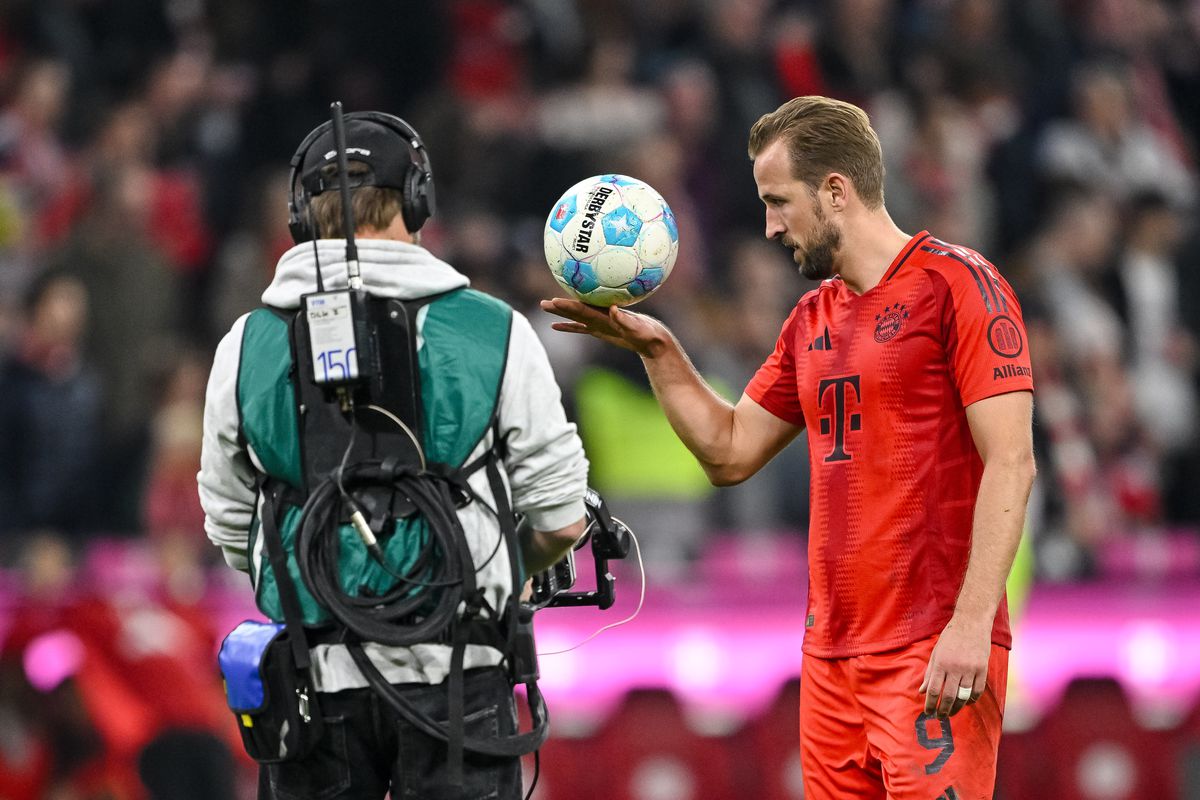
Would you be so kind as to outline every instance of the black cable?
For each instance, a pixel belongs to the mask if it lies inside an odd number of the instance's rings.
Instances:
[[[532,797],[537,785],[540,774],[540,749],[534,751],[534,760],[535,764],[533,778],[529,789],[525,796],[524,800],[530,800]]]
[[[452,623],[463,597],[464,575],[475,568],[446,481],[410,468],[384,469],[381,461],[364,461],[336,471],[313,489],[301,512],[296,556],[301,576],[317,601],[339,622],[363,640],[394,646],[409,646],[439,640]],[[359,508],[353,500],[354,491],[369,488],[387,488],[408,499],[425,519],[429,536],[415,562],[403,574],[393,569],[377,554],[375,559],[398,583],[393,589],[381,597],[350,596],[341,585],[338,568],[341,545],[340,531],[343,520]]]
[[[351,433],[349,438],[340,463],[339,468],[335,476],[339,492],[345,501],[348,503],[352,502],[342,482],[342,477],[347,467],[349,458],[356,440],[359,427],[356,420],[353,420],[351,426]]]

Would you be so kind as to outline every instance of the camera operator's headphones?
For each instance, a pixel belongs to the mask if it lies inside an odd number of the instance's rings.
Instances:
[[[396,116],[376,111],[364,111],[345,114],[347,158],[367,165],[368,172],[348,178],[349,190],[367,185],[399,190],[401,194],[401,214],[407,230],[415,234],[436,211],[432,171],[427,152],[419,135],[408,123]],[[309,206],[312,197],[340,187],[339,177],[322,175],[323,166],[334,163],[337,155],[331,121],[326,121],[309,133],[301,143],[290,161],[288,226],[294,242],[298,244],[317,238],[317,232],[310,223]]]

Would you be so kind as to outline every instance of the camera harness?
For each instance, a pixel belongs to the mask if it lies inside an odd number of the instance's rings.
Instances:
[[[495,402],[488,428],[494,437],[488,451],[460,468],[427,461],[418,436],[424,429],[416,324],[419,309],[444,295],[405,301],[370,296],[361,288],[349,190],[366,185],[397,187],[402,193],[402,215],[408,230],[415,233],[434,212],[432,172],[419,135],[400,118],[376,112],[342,113],[340,102],[332,104],[333,118],[308,134],[291,160],[289,228],[297,244],[317,239],[309,199],[334,187],[341,192],[347,244],[348,289],[326,293],[317,262],[317,292],[303,296],[299,312],[269,309],[287,324],[304,481],[301,487],[267,475],[260,483],[262,533],[298,670],[310,669],[309,641],[344,644],[367,682],[401,717],[426,734],[448,744],[450,783],[461,786],[463,751],[508,758],[537,751],[548,736],[547,710],[536,684],[538,673],[532,635],[533,608],[520,603],[521,570],[515,521],[499,466],[504,455]],[[525,684],[533,729],[505,737],[480,739],[464,735],[464,653],[468,644],[488,645],[503,652],[511,681]],[[452,647],[448,683],[448,722],[441,723],[423,714],[379,672],[362,647],[365,641],[394,646],[440,643]],[[402,140],[411,155],[401,175],[349,175],[344,121],[371,124]],[[393,587],[376,596],[349,594],[341,583],[339,565],[347,525],[353,527],[377,566],[393,579]],[[305,588],[334,620],[332,627],[305,629],[302,602],[291,574],[279,526],[282,509],[289,505],[301,508],[293,555]],[[486,508],[498,520],[501,538],[482,566],[476,567],[456,510],[472,501]],[[398,520],[423,519],[428,536],[404,568],[389,563],[378,541],[387,538]],[[502,544],[507,547],[512,582],[506,609],[491,608],[476,581],[477,572],[494,558]],[[309,150],[332,130],[338,166],[336,182],[319,169],[303,173]],[[467,482],[480,468],[485,471],[495,506],[489,505]]]

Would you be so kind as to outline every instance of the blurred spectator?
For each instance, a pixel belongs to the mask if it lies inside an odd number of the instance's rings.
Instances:
[[[1123,356],[1126,337],[1122,321],[1103,291],[1104,273],[1113,258],[1118,232],[1116,207],[1106,194],[1081,190],[1064,190],[1048,215],[1045,228],[1034,240],[1030,248],[1027,278],[1048,311],[1070,363],[1087,366],[1100,362],[1107,364],[1119,363]]]
[[[1118,228],[1115,207],[1107,196],[1086,191],[1068,191],[1058,200],[1045,228],[1031,248],[1027,266],[1034,291],[1034,306],[1044,309],[1050,325],[1031,324],[1030,345],[1039,379],[1037,414],[1050,452],[1043,478],[1053,488],[1044,494],[1055,508],[1048,516],[1044,567],[1056,577],[1069,577],[1087,569],[1088,551],[1110,537],[1134,533],[1162,522],[1163,464],[1146,418],[1138,413],[1136,385],[1125,368],[1131,338],[1107,288]],[[1171,418],[1172,408],[1161,410]]]
[[[823,92],[865,104],[885,142],[889,203],[900,221],[993,251],[1032,308],[1031,345],[1050,402],[1037,403],[1056,423],[1040,454],[1056,481],[1081,482],[1078,463],[1123,464],[1124,485],[1111,536],[1153,521],[1200,528],[1200,502],[1183,477],[1200,467],[1196,430],[1200,233],[1194,223],[1200,70],[1200,16],[1193,4],[1151,0],[1068,3],[842,0],[824,4],[717,0],[452,0],[362,0],[332,13],[323,2],[196,3],[114,0],[108,3],[17,3],[0,6],[0,354],[12,365],[27,357],[20,300],[40,274],[60,269],[82,280],[90,304],[85,357],[103,420],[95,426],[98,502],[85,528],[128,534],[188,525],[183,480],[166,479],[184,459],[183,412],[159,410],[151,387],[185,344],[207,349],[235,317],[257,304],[271,264],[288,245],[285,175],[294,143],[341,98],[352,109],[374,106],[411,118],[436,145],[440,212],[425,230],[427,246],[463,264],[474,281],[523,305],[554,290],[540,263],[540,230],[553,199],[586,175],[623,170],[652,183],[672,204],[681,224],[681,252],[670,285],[643,307],[671,319],[683,336],[718,341],[706,370],[725,377],[733,394],[762,352],[757,320],[782,315],[805,289],[786,270],[767,281],[770,246],[755,253],[745,240],[762,234],[762,209],[745,159],[748,126],[788,96]],[[1049,491],[1046,502],[1073,510],[1047,519],[1077,543],[1097,538],[1075,494]],[[551,344],[556,365],[569,377],[590,374],[597,349],[570,340]],[[754,502],[720,492],[732,519],[755,525]],[[762,519],[797,519],[804,509],[770,509]],[[1063,183],[1088,190],[1061,199]]]
[[[1166,519],[1177,524],[1195,520],[1200,513],[1193,486],[1199,465],[1197,442],[1198,391],[1200,387],[1200,355],[1195,332],[1186,325],[1187,312],[1200,304],[1196,282],[1186,273],[1195,269],[1195,262],[1185,265],[1181,248],[1186,227],[1183,218],[1159,195],[1151,193],[1134,197],[1128,208],[1124,251],[1117,272],[1118,282],[1114,288],[1123,305],[1130,332],[1130,370],[1139,417],[1147,430],[1162,461]]]
[[[1077,67],[1073,75],[1073,118],[1052,123],[1043,134],[1039,158],[1045,177],[1052,180],[1069,180],[1088,185],[1118,201],[1127,200],[1140,191],[1160,191],[1181,208],[1190,208],[1195,200],[1195,180],[1162,136],[1140,118],[1133,103],[1128,69],[1119,63],[1092,62]]]
[[[66,153],[59,140],[57,128],[66,108],[67,97],[70,89],[70,76],[64,64],[51,60],[40,60],[27,63],[18,79],[13,101],[0,117],[0,148],[6,169],[22,188],[24,206],[34,213],[44,207],[63,190],[69,173]]]
[[[1175,259],[1182,238],[1183,223],[1161,195],[1149,194],[1131,198],[1125,234],[1125,247],[1116,271],[1119,280],[1115,288],[1123,301],[1130,337],[1130,368],[1139,415],[1158,448],[1166,452],[1179,452],[1191,448],[1195,444],[1197,408],[1195,385],[1198,352],[1196,343],[1181,321],[1181,284]]]
[[[671,274],[672,283],[680,286],[683,293],[698,298],[712,277],[709,251],[715,244],[713,238],[723,232],[720,224],[707,229],[701,221],[706,215],[689,192],[685,172],[685,153],[680,141],[667,133],[642,138],[612,160],[616,171],[637,176],[655,188],[667,202],[675,216],[680,233],[678,256]],[[684,316],[694,305],[689,303],[682,306],[668,305],[662,311],[669,316],[679,310]]]
[[[208,359],[186,352],[181,354],[170,368],[162,398],[153,418],[148,480],[143,500],[143,524],[150,536],[161,541],[169,540],[170,546],[192,550],[194,561],[213,552],[203,532],[204,515],[195,486],[195,476],[199,470],[205,388],[210,365]]]
[[[894,34],[893,16],[896,4],[887,0],[836,0],[826,5],[827,15],[818,50],[827,94],[859,104],[866,104],[874,94],[890,86],[895,76],[894,52],[899,43]]]
[[[875,105],[882,120],[880,136],[885,154],[889,154],[887,196],[898,224],[909,230],[920,224],[949,241],[962,241],[973,248],[991,249],[994,235],[992,224],[994,203],[991,187],[983,178],[990,142],[984,134],[985,127],[970,114],[970,109],[949,95],[933,94],[922,102],[897,104],[892,97]]]
[[[82,800],[136,800],[181,797],[178,781],[171,791],[172,775],[190,777],[194,797],[232,798],[235,773],[232,747],[241,747],[224,705],[217,672],[213,667],[214,633],[204,611],[162,593],[156,569],[145,575],[134,554],[111,548],[91,553],[94,563],[78,571],[68,550],[56,536],[31,537],[21,559],[22,597],[0,651],[0,665],[20,666],[24,681],[36,694],[36,715],[29,722],[48,749],[50,767],[39,791],[22,797],[67,797]],[[191,748],[178,747],[180,740],[191,742]]]
[[[674,278],[636,310],[665,317],[705,360],[696,365],[735,398],[774,343],[780,322],[806,290],[783,248],[762,240],[763,212],[745,156],[749,125],[789,96],[821,92],[864,104],[884,142],[888,201],[900,223],[991,251],[1022,297],[1035,376],[1039,479],[1029,525],[1041,580],[1078,580],[1103,571],[1106,547],[1175,530],[1200,537],[1200,349],[1200,226],[1195,218],[1200,117],[1200,4],[1175,0],[1094,0],[1090,2],[681,0],[356,0],[20,2],[0,3],[0,565],[20,560],[20,612],[0,618],[0,797],[75,800],[178,795],[184,785],[220,794],[236,742],[212,676],[211,610],[197,605],[214,579],[196,550],[195,440],[203,367],[219,333],[257,304],[279,254],[289,247],[286,176],[295,141],[327,116],[330,100],[397,113],[418,125],[435,151],[439,213],[423,231],[426,245],[523,310],[557,291],[542,258],[542,227],[553,200],[584,176],[621,170],[652,183],[675,209],[682,237]],[[662,422],[637,363],[581,337],[546,336],[545,343],[591,452],[594,484],[640,533],[653,580],[688,579],[691,558],[712,531],[802,530],[807,512],[807,449],[796,442],[750,483],[713,491]],[[96,554],[91,571],[122,597],[92,591],[70,564],[81,545]],[[142,559],[110,557],[108,535],[142,537]],[[31,674],[24,659],[33,641],[43,648]],[[545,331],[552,318],[534,309],[530,322]]]
[[[652,90],[635,85],[632,79],[636,53],[630,40],[624,37],[613,37],[593,42],[583,81],[546,94],[538,110],[539,129],[542,140],[552,147],[565,150],[618,148],[659,130],[664,123],[665,111],[660,96]]]
[[[1127,62],[1130,100],[1138,116],[1181,161],[1187,161],[1190,148],[1177,113],[1194,104],[1179,98],[1172,100],[1167,75],[1168,68],[1181,66],[1179,60],[1172,57],[1171,48],[1177,47],[1186,39],[1175,34],[1179,28],[1186,30],[1188,25],[1186,4],[1171,3],[1166,0],[1138,0],[1131,2],[1116,0],[1098,0],[1079,7],[1085,34],[1091,47],[1098,53],[1116,53]]]
[[[141,165],[123,165],[97,183],[95,201],[66,244],[55,257],[56,262],[83,282],[93,303],[86,334],[89,357],[100,376],[103,392],[103,418],[104,466],[92,480],[107,501],[97,527],[119,530],[135,529],[153,400],[148,388],[155,372],[170,354],[172,333],[178,329],[177,304],[178,279],[148,238],[154,175]]]
[[[52,60],[36,60],[14,70],[12,102],[0,112],[0,343],[8,338],[8,328],[15,312],[11,302],[22,296],[41,267],[38,258],[47,234],[45,213],[68,189],[71,173],[70,163],[58,135],[58,125],[65,112],[71,77],[63,64]]]
[[[89,317],[89,294],[80,280],[64,273],[45,273],[31,289],[25,304],[25,321],[14,350],[0,367],[0,561],[11,562],[26,533],[43,528],[57,529],[76,538],[96,528],[95,480],[100,456],[101,393],[98,378],[85,359],[82,344]]]
[[[34,800],[38,798],[78,798],[82,800],[134,800],[138,784],[132,771],[113,759],[99,726],[108,720],[96,720],[98,709],[88,706],[80,673],[87,661],[86,648],[79,636],[63,625],[77,599],[73,554],[61,537],[41,533],[24,540],[20,559],[22,603],[17,606],[0,653],[0,706],[14,715],[11,719],[13,739],[24,744],[25,754],[6,748],[5,761],[10,753],[21,756],[12,773],[0,769],[0,782],[16,800]],[[92,687],[102,691],[106,673],[101,671]]]
[[[728,260],[727,275],[705,300],[706,343],[697,351],[701,369],[737,393],[748,383],[758,366],[774,350],[779,332],[778,320],[785,319],[801,296],[816,284],[798,279],[796,266],[783,249],[762,238],[746,236],[733,243]],[[734,531],[803,531],[807,527],[808,503],[807,490],[809,471],[807,452],[802,433],[799,444],[788,447],[757,474],[755,480],[718,490],[713,502],[714,514],[720,525]]]
[[[211,338],[228,329],[238,317],[261,305],[261,294],[269,283],[280,256],[294,245],[287,228],[288,214],[288,172],[274,169],[262,178],[255,191],[251,192],[246,203],[247,208],[242,215],[243,223],[224,239],[216,257],[211,287],[207,334]]]

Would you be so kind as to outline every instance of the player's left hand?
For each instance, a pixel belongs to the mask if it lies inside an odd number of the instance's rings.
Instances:
[[[917,692],[925,697],[924,711],[942,717],[953,716],[967,705],[976,702],[984,692],[991,650],[991,622],[974,624],[954,618],[946,625],[933,648],[923,681]],[[969,687],[970,695],[960,697],[960,687]]]

